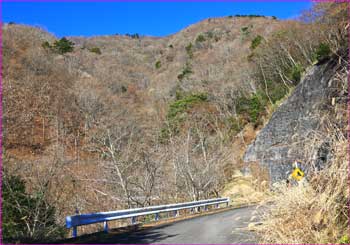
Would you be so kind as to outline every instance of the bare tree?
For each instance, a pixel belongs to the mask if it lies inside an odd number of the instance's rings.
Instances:
[[[208,197],[213,192],[218,193],[219,185],[224,181],[223,176],[223,167],[228,155],[225,149],[220,147],[220,143],[216,141],[217,139],[207,136],[197,128],[189,128],[185,139],[180,136],[171,140],[171,146],[176,152],[175,158],[173,160],[178,173],[178,182],[177,180],[178,190],[184,190],[189,198],[193,200],[197,200]]]
[[[123,198],[129,208],[131,205],[130,192],[128,187],[129,183],[129,178],[127,173],[132,171],[132,167],[135,163],[132,157],[133,151],[132,146],[133,140],[134,126],[120,127],[118,125],[104,129],[101,133],[96,135],[93,140],[95,141],[97,149],[101,154],[102,158],[103,158],[102,165],[106,173],[107,178],[112,180],[112,183],[118,184],[116,187],[121,189]]]
[[[158,180],[161,178],[160,171],[163,164],[163,156],[155,157],[154,152],[150,152],[143,150],[141,150],[135,154],[137,154],[136,164],[130,182],[130,200],[138,206],[148,206],[152,205],[152,201],[159,198],[156,192],[157,185],[161,184]]]

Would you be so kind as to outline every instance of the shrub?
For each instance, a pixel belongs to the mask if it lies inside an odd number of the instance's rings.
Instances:
[[[46,41],[42,43],[42,47],[45,49],[51,49],[52,48],[51,44],[47,41]]]
[[[127,36],[133,39],[139,39],[140,37],[141,36],[137,33],[133,34],[126,33],[128,34],[124,34]]]
[[[248,36],[250,34],[249,27],[247,26],[245,26],[241,28],[241,34],[244,36]]]
[[[169,48],[173,48],[173,45],[171,44],[170,43]]]
[[[17,176],[11,176],[4,172],[3,177],[3,190],[2,194],[3,202],[3,218],[2,222],[3,232],[3,239],[7,242],[20,242],[45,241],[62,238],[65,232],[63,228],[56,224],[55,217],[55,208],[44,201],[43,193],[39,192],[32,196],[26,193],[25,188],[25,182]]]
[[[11,238],[22,236],[26,233],[26,225],[22,217],[26,217],[21,214],[14,204],[14,203],[18,198],[19,202],[19,206],[23,206],[25,202],[25,196],[26,198],[25,190],[25,186],[23,181],[17,177],[9,177],[9,179],[5,173],[3,181],[3,212],[3,232],[4,240],[11,240]]]
[[[317,48],[315,52],[315,57],[317,61],[321,61],[325,59],[329,58],[329,56],[331,52],[331,50],[328,44],[324,43],[321,43]]]
[[[247,58],[248,62],[252,62],[255,55],[253,54],[255,53],[252,53],[248,55]]]
[[[182,81],[184,78],[184,74],[182,73],[177,76],[177,77],[179,81]]]
[[[183,73],[184,75],[193,73],[189,64],[187,62],[183,70]]]
[[[52,45],[47,41],[46,41],[42,43],[42,47],[45,49],[48,49],[52,51],[57,53],[62,54],[69,52],[72,52],[74,49],[74,43],[64,37],[59,40],[56,40]],[[83,47],[82,49],[84,49]]]
[[[189,57],[189,58],[193,58],[193,49],[192,51],[193,47],[192,43],[189,43],[185,48],[187,53]]]
[[[186,118],[187,114],[187,110],[191,108],[195,105],[199,103],[207,101],[207,94],[205,93],[187,94],[182,91],[178,90],[176,92],[176,100],[169,104],[168,111],[166,117],[166,124],[162,127],[159,135],[159,139],[161,143],[165,143],[169,138],[172,133],[174,135],[179,133],[181,124]]]
[[[127,90],[127,87],[124,85],[121,86],[121,90],[123,93],[127,92],[128,88]]]
[[[269,98],[271,99],[272,103],[275,103],[282,99],[289,91],[289,88],[284,85],[286,84],[278,82],[269,80],[267,80],[265,86],[265,83],[264,83],[260,85],[264,87],[267,86],[267,90]],[[268,99],[265,89],[264,90],[260,89],[258,93],[263,97],[264,97],[267,102]]]
[[[197,42],[204,42],[206,40],[204,36],[204,35],[201,34],[197,36],[196,41]]]
[[[210,39],[214,37],[214,35],[213,31],[208,31],[207,33],[206,31],[206,36]]]
[[[298,64],[294,66],[289,70],[288,74],[288,78],[294,82],[294,83],[298,83],[301,79],[302,71],[303,73],[304,69],[300,64]]]
[[[177,78],[181,81],[188,75],[194,72],[192,71],[189,63],[186,63],[181,74],[179,74]]]
[[[159,136],[158,134],[158,139],[160,142],[161,143],[166,143],[167,141],[170,137],[170,135],[171,131],[169,129],[167,125],[166,125],[162,127]]]
[[[253,39],[251,43],[251,47],[249,47],[253,50],[260,44],[263,39],[263,37],[259,35],[257,36]]]
[[[249,105],[250,109],[249,113],[251,120],[253,123],[257,123],[259,118],[264,110],[265,110],[266,102],[262,97],[257,94],[255,94],[250,98]]]
[[[267,104],[267,99],[266,95],[261,91],[258,91],[258,92],[250,96],[242,96],[237,99],[236,108],[236,112],[242,116],[245,116],[248,121],[253,123],[257,125],[261,122],[257,119],[260,119],[262,115],[265,111],[265,108]]]
[[[100,55],[102,53],[100,49],[101,48],[96,47],[92,47],[94,48],[89,49],[89,51]]]
[[[207,94],[205,93],[201,93],[197,94],[191,94],[183,97],[173,102],[169,105],[169,109],[167,115],[167,119],[169,120],[173,120],[178,114],[182,113],[190,107],[194,105],[195,103],[207,101]]]
[[[275,103],[280,100],[288,93],[288,89],[285,85],[280,83],[276,83],[268,88],[268,92],[271,100],[272,100],[273,103]]]
[[[170,103],[166,117],[167,121],[167,127],[162,129],[161,132],[161,137],[163,140],[167,138],[170,134],[171,133],[175,134],[179,132],[180,123],[185,119],[187,110],[192,107],[196,104],[207,101],[207,93],[189,94],[186,95],[182,93],[180,94],[177,93],[177,99],[171,103]]]
[[[157,61],[155,64],[155,68],[158,69],[161,67],[161,61]]]
[[[238,116],[239,117],[230,117],[226,119],[226,123],[227,122],[229,127],[229,131],[230,135],[235,135],[241,131],[244,127],[246,123],[242,118]]]
[[[348,235],[344,235],[339,241],[338,243],[341,244],[350,244],[350,239]]]
[[[243,32],[247,32],[249,28],[250,27],[244,26],[246,27],[242,27],[241,30]]]
[[[64,37],[59,40],[56,40],[53,45],[53,47],[55,50],[57,52],[61,54],[67,53],[68,52],[72,52],[74,49],[74,44],[73,42],[69,40]]]
[[[147,215],[144,217],[144,221],[142,222],[147,223],[154,221],[156,216],[155,214],[149,214],[151,215]]]

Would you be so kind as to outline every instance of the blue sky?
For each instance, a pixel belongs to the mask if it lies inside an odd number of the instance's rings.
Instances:
[[[11,22],[40,26],[59,37],[66,36],[86,36],[134,33],[138,33],[142,35],[163,36],[175,33],[191,24],[195,23],[206,18],[232,15],[239,14],[255,14],[273,16],[283,19],[296,17],[301,11],[311,7],[311,2],[307,1],[291,2],[249,2],[223,1],[221,2],[3,2],[2,13],[4,22]]]

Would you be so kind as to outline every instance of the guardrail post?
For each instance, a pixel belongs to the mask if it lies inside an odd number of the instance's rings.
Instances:
[[[72,231],[72,235],[75,239],[77,236],[77,226],[74,226]],[[79,210],[77,206],[75,210],[76,215],[79,215]]]
[[[131,219],[131,223],[134,224],[136,223],[136,217],[132,217]]]
[[[155,221],[158,221],[159,219],[159,213],[156,213],[155,216]]]
[[[74,226],[72,232],[72,237],[76,238],[77,236],[77,226]]]
[[[227,208],[229,206],[229,202],[227,202],[226,205]]]
[[[206,204],[204,207],[204,211],[208,211],[208,206]]]
[[[104,232],[107,233],[108,233],[108,222],[106,221],[104,221]]]
[[[194,210],[194,208],[191,208],[190,211],[191,214],[193,214]]]
[[[219,208],[219,204],[217,204],[214,206],[218,209]]]
[[[177,217],[178,215],[178,210],[175,210],[174,213],[174,217]]]

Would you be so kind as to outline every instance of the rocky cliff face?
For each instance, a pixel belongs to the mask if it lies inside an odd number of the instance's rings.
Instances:
[[[344,95],[339,93],[341,84],[334,76],[341,67],[336,60],[333,60],[311,67],[306,73],[301,83],[297,86],[292,94],[273,114],[267,125],[260,131],[255,140],[248,148],[244,156],[244,162],[257,162],[269,170],[271,182],[273,183],[286,178],[292,169],[292,163],[297,159],[301,160],[305,168],[309,171],[311,166],[318,168],[322,167],[330,156],[327,150],[327,138],[323,132],[322,125],[323,115],[338,103]]]

